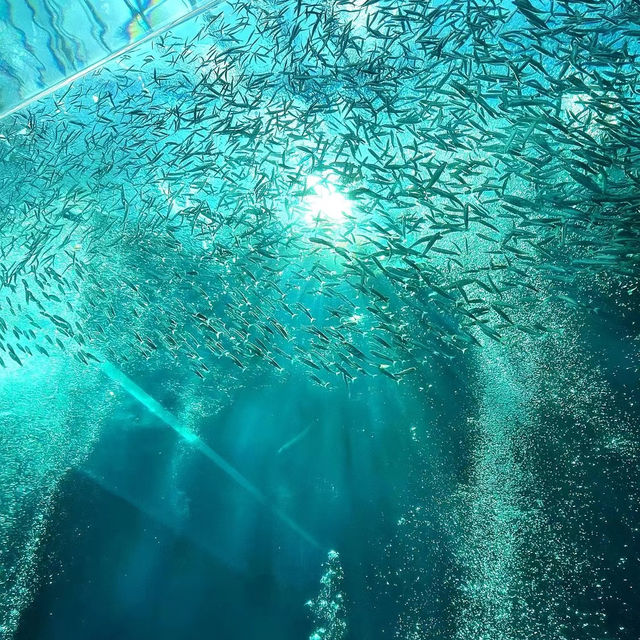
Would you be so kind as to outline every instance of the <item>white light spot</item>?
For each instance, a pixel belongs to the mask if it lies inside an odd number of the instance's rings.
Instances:
[[[312,176],[307,179],[307,188],[312,192],[305,197],[303,203],[305,210],[305,222],[309,225],[314,225],[323,221],[335,225],[343,224],[351,213],[351,203],[337,188],[335,176],[330,172],[325,172],[322,177]]]
[[[562,98],[562,109],[566,112],[571,114],[577,117],[581,116],[586,117],[587,113],[586,109],[588,109],[588,103],[590,99],[587,94],[565,94]]]

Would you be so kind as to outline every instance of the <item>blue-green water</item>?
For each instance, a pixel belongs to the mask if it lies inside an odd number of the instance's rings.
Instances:
[[[513,3],[357,1],[261,2],[228,1],[0,121],[0,191],[4,204],[0,234],[0,619],[2,637],[25,640],[134,638],[486,640],[634,640],[639,637],[640,534],[638,406],[640,206],[638,70],[640,15],[634,2]]]

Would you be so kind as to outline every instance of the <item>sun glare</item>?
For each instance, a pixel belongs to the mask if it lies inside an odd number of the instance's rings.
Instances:
[[[307,179],[307,187],[311,193],[305,197],[303,202],[305,222],[309,225],[313,225],[323,222],[335,225],[344,224],[351,213],[352,204],[343,194],[338,191],[333,174],[325,173],[322,177],[312,176]]]

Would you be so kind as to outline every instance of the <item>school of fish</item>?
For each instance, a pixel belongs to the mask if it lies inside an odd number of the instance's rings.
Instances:
[[[29,356],[63,350],[88,365],[107,359],[118,364],[162,357],[204,379],[245,369],[303,374],[317,385],[348,384],[364,376],[384,376],[396,381],[490,341],[517,343],[518,335],[541,336],[551,329],[537,321],[535,309],[551,298],[568,307],[589,304],[579,298],[580,282],[604,274],[627,287],[640,263],[640,6],[633,1],[363,0],[228,0],[200,17],[196,36],[168,33],[0,123],[0,192],[4,206],[0,236],[0,366],[21,366]]]

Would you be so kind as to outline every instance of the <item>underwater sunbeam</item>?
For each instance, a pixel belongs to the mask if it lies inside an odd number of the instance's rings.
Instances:
[[[204,442],[190,430],[182,425],[176,417],[110,362],[104,361],[100,366],[102,372],[119,385],[153,414],[174,430],[177,434],[203,454],[251,495],[256,500],[270,509],[273,514],[304,539],[308,543],[317,548],[321,548],[320,544],[306,531],[280,509],[269,502],[268,498],[239,471]]]
[[[321,222],[337,226],[344,224],[351,213],[352,203],[339,191],[335,181],[335,176],[330,172],[325,172],[322,178],[312,176],[308,178],[307,183],[312,192],[304,198],[305,214],[305,222],[309,225],[315,225]]]

